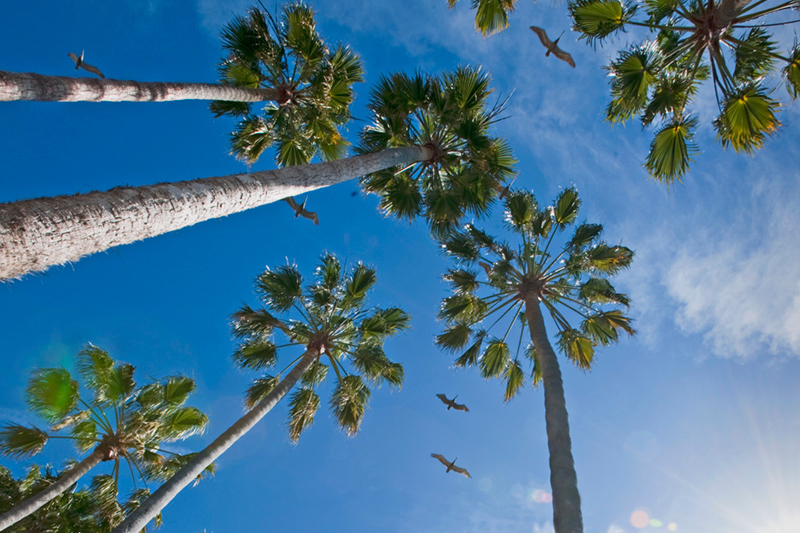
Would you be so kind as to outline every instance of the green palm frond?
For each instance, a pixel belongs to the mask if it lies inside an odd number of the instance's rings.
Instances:
[[[591,277],[580,285],[578,296],[583,301],[602,304],[615,303],[627,306],[631,303],[627,296],[623,294],[615,292],[614,288],[608,280],[603,278]]]
[[[473,324],[479,322],[485,315],[489,308],[483,300],[471,294],[459,294],[446,298],[443,302],[439,312],[439,318],[449,323],[454,323]]]
[[[645,0],[646,11],[649,16],[649,21],[653,24],[659,24],[664,19],[673,15],[677,10],[680,5],[680,0]]]
[[[560,192],[556,200],[553,211],[553,216],[555,224],[561,229],[574,222],[577,217],[580,207],[581,202],[579,197],[575,188],[567,188]]]
[[[585,223],[576,227],[575,231],[568,244],[570,251],[577,252],[597,241],[595,240],[599,238],[603,231],[603,226],[599,224],[591,224]]]
[[[592,44],[616,32],[624,30],[624,25],[631,20],[636,11],[636,6],[632,4],[625,4],[616,0],[577,0],[568,3],[568,8],[573,20],[573,29],[581,33],[583,38]]]
[[[205,429],[208,422],[208,417],[195,407],[182,407],[166,414],[159,422],[159,436],[166,441],[173,441],[186,438],[190,436],[202,433]]]
[[[455,352],[460,351],[469,341],[473,330],[468,326],[464,324],[456,324],[446,328],[445,331],[437,336],[435,342],[441,348],[448,351]]]
[[[353,365],[365,378],[373,383],[378,384],[385,382],[398,387],[402,384],[404,373],[402,366],[389,360],[380,346],[369,344],[363,344],[358,346],[352,354],[351,361]]]
[[[513,398],[524,384],[525,376],[521,364],[518,360],[515,360],[507,367],[504,375],[504,379],[506,383],[506,387],[504,399],[507,402]]]
[[[612,77],[611,82],[611,90],[612,100],[607,109],[607,120],[613,122],[624,121],[643,110],[647,105],[649,91],[655,84],[663,63],[663,58],[656,42],[648,42],[643,45],[635,46],[631,49],[620,52],[617,58],[608,68]]]
[[[479,286],[476,278],[477,274],[473,271],[462,269],[450,269],[447,274],[445,274],[444,279],[450,283],[453,289],[456,294],[472,294]]]
[[[623,246],[611,246],[601,243],[586,252],[587,264],[594,271],[609,275],[615,274],[621,270],[627,268],[633,260],[634,252],[628,248]]]
[[[350,375],[342,378],[338,383],[331,397],[330,404],[337,421],[342,429],[349,435],[354,435],[358,430],[365,411],[367,401],[370,396],[370,392],[359,376],[355,375]]]
[[[324,381],[328,374],[329,368],[328,366],[322,363],[318,359],[313,362],[311,366],[304,374],[301,379],[301,382],[312,387],[320,384]]]
[[[442,240],[442,248],[446,253],[463,262],[468,263],[476,261],[480,258],[480,250],[478,245],[470,235],[464,232],[453,232]]]
[[[365,340],[380,339],[393,335],[407,328],[410,318],[405,312],[398,308],[391,308],[385,310],[377,309],[373,315],[364,319],[359,326],[362,336]]]
[[[267,306],[271,309],[280,312],[284,312],[291,308],[295,301],[302,296],[302,277],[296,267],[291,265],[285,265],[274,270],[266,269],[258,278],[256,284],[256,288],[260,291]]]
[[[68,371],[64,369],[42,369],[36,371],[29,382],[25,392],[25,399],[27,404],[32,411],[45,420],[55,424],[68,415],[76,406],[78,402],[78,392],[79,386],[77,381],[73,380]]]
[[[280,377],[268,375],[264,377],[255,379],[253,383],[246,392],[245,399],[245,403],[248,408],[252,408],[272,391],[280,382]]]
[[[800,97],[800,46],[796,43],[788,55],[789,61],[782,71],[782,72],[788,92],[793,99]]]
[[[652,123],[657,116],[668,119],[681,113],[689,99],[695,92],[692,78],[682,74],[662,76],[656,84],[651,97],[641,116],[642,124],[646,126]]]
[[[27,427],[16,424],[8,424],[0,427],[0,451],[3,455],[18,458],[29,457],[40,452],[49,439],[49,435],[39,428],[33,427]]]
[[[253,342],[252,341],[242,343],[233,355],[234,362],[241,368],[258,370],[268,368],[273,366],[277,359],[277,351],[276,346],[273,342],[267,341],[263,341]]]
[[[594,343],[586,335],[575,329],[570,328],[559,333],[558,344],[564,354],[580,368],[585,369],[589,369],[592,364],[594,356]]]
[[[773,70],[775,63],[774,55],[778,45],[764,28],[752,28],[735,46],[735,69],[733,75],[734,80],[741,83],[765,76]]]
[[[74,441],[75,445],[79,450],[84,451],[90,450],[98,444],[100,435],[100,429],[95,420],[91,418],[86,418],[71,426],[70,434]]]
[[[542,373],[541,366],[537,360],[537,356],[535,348],[531,343],[525,348],[525,356],[531,361],[532,365],[531,373],[530,377],[532,385],[536,387],[541,383],[542,379]]]
[[[191,378],[184,376],[171,376],[166,379],[162,386],[163,392],[163,399],[168,405],[177,406],[183,405],[191,394],[195,391],[196,387],[195,381]]]
[[[697,125],[697,119],[680,117],[665,124],[656,132],[653,140],[644,166],[652,178],[669,184],[676,180],[680,181],[681,177],[687,172],[693,155],[699,153],[693,141],[694,131]]]
[[[738,88],[730,93],[725,100],[721,114],[715,121],[718,136],[724,147],[731,146],[735,151],[750,154],[757,149],[761,148],[766,137],[774,133],[780,124],[775,115],[779,107],[779,103],[769,97],[769,93],[759,85],[750,83]]]
[[[290,399],[289,428],[289,435],[292,442],[297,442],[303,430],[313,424],[314,418],[320,404],[319,396],[311,389],[307,388],[301,388],[293,393]]]
[[[273,329],[277,326],[285,326],[277,319],[265,309],[254,310],[247,305],[243,305],[241,309],[233,314],[233,332],[235,336],[239,338],[254,337],[268,337],[272,335]]]
[[[509,346],[501,340],[496,339],[489,342],[483,352],[478,362],[482,377],[489,379],[502,376],[508,366],[511,362]]]

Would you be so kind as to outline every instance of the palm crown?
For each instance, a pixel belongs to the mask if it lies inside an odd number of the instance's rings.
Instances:
[[[430,159],[401,168],[391,168],[373,173],[363,179],[364,189],[379,195],[381,207],[386,213],[410,219],[423,214],[435,234],[441,234],[453,228],[466,213],[485,214],[495,197],[502,192],[502,185],[513,176],[514,158],[505,140],[490,136],[489,129],[502,109],[500,103],[488,108],[487,102],[491,93],[489,76],[478,69],[464,67],[437,77],[419,74],[412,76],[397,74],[382,78],[373,91],[369,107],[374,121],[362,134],[359,153],[372,153],[388,148],[415,145],[429,148],[433,154]]]
[[[0,428],[0,452],[6,455],[21,457],[39,453],[50,438],[71,439],[80,451],[92,450],[100,454],[103,461],[113,461],[112,473],[109,477],[115,487],[120,473],[120,460],[123,459],[146,480],[164,478],[187,458],[161,449],[161,443],[184,439],[204,430],[208,418],[196,408],[183,405],[196,386],[191,378],[176,376],[138,388],[134,382],[134,366],[113,361],[106,351],[90,344],[78,354],[78,370],[92,398],[80,395],[79,384],[65,368],[38,369],[34,372],[26,390],[26,402],[32,411],[51,424],[52,434],[36,427],[8,424]],[[68,428],[70,434],[64,435],[58,432]]]
[[[618,0],[572,0],[568,5],[574,21],[573,28],[591,43],[600,41],[630,25],[648,27],[655,37],[622,51],[610,65],[612,99],[607,109],[607,120],[614,122],[626,121],[637,115],[644,126],[659,122],[645,165],[652,177],[669,183],[685,174],[693,155],[697,153],[693,138],[697,123],[689,108],[699,84],[710,77],[713,83],[720,113],[713,123],[722,145],[747,154],[759,149],[780,124],[776,116],[780,104],[772,96],[773,90],[765,80],[782,64],[782,72],[789,95],[795,99],[800,91],[800,48],[797,43],[784,55],[778,53],[778,44],[766,26],[752,26],[761,18],[799,8],[798,0],[791,0],[761,9],[766,0],[725,0],[719,1],[647,0],[642,10],[635,4]],[[643,10],[644,16],[634,20]]]
[[[606,278],[629,265],[634,253],[624,246],[611,246],[600,240],[602,225],[584,223],[576,226],[571,237],[554,249],[555,237],[576,223],[580,202],[576,190],[571,188],[563,190],[552,206],[540,210],[533,195],[527,192],[513,192],[507,200],[505,212],[508,227],[522,241],[516,248],[487,234],[470,224],[443,240],[443,250],[467,267],[478,266],[485,275],[485,281],[479,281],[478,271],[473,268],[451,269],[445,277],[453,287],[454,294],[443,301],[439,316],[449,325],[446,331],[437,337],[436,343],[442,348],[461,353],[455,362],[459,366],[479,366],[482,376],[489,378],[501,377],[506,383],[506,401],[514,396],[525,381],[520,355],[523,332],[528,323],[524,306],[540,303],[548,310],[558,330],[558,345],[562,352],[580,368],[588,369],[594,360],[594,347],[615,342],[620,331],[634,334],[629,318],[616,309],[602,309],[607,304],[629,305],[628,297],[616,291]],[[535,350],[531,344],[521,352],[532,362],[531,377],[535,384],[540,377]],[[512,330],[517,323],[522,325],[514,358],[509,343]],[[488,332],[505,318],[508,323],[501,328],[502,337],[491,337]],[[499,315],[487,329],[475,327],[493,315]],[[579,317],[580,326],[571,326],[570,317]]]
[[[258,278],[256,284],[265,306],[255,310],[246,305],[234,315],[234,333],[243,341],[233,358],[240,367],[257,370],[272,368],[277,362],[277,349],[292,345],[303,346],[314,359],[300,379],[301,385],[290,397],[289,436],[296,442],[302,431],[312,424],[320,403],[316,390],[326,379],[329,368],[333,368],[337,381],[330,400],[330,406],[339,426],[351,435],[358,431],[371,392],[365,381],[376,384],[387,383],[399,387],[403,380],[403,366],[388,359],[382,347],[386,339],[407,327],[409,316],[399,308],[365,308],[367,293],[376,281],[375,271],[358,262],[346,275],[334,255],[323,254],[313,282],[303,289],[303,278],[295,266],[287,266],[263,272]],[[247,392],[246,403],[252,407],[265,397],[280,381],[280,376],[266,375],[254,382]],[[276,329],[287,338],[285,345],[276,345],[272,339]],[[278,319],[271,313],[285,313],[291,310],[297,318]],[[302,356],[294,360],[289,367],[301,360]]]
[[[276,145],[276,161],[283,166],[309,163],[316,154],[327,161],[344,155],[347,143],[337,129],[350,119],[349,106],[354,97],[351,84],[362,81],[363,75],[358,56],[342,45],[330,51],[316,30],[313,11],[299,1],[283,7],[280,22],[267,12],[252,7],[245,17],[238,17],[224,29],[222,35],[224,47],[230,54],[219,67],[222,83],[253,88],[268,88],[274,91],[274,99],[264,107],[260,115],[252,112],[251,104],[240,102],[212,102],[211,109],[217,116],[232,115],[240,120],[232,136],[232,154],[252,164],[270,146]]]

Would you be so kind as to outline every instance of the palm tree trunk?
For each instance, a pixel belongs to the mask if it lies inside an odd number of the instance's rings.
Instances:
[[[108,191],[19,201],[0,205],[0,280],[18,277],[30,271],[38,271],[116,246],[126,244],[186,227],[199,222],[228,215],[359,177],[379,170],[426,160],[432,156],[430,148],[412,146],[388,149],[375,153],[335,161],[287,167],[276,170],[138,187],[118,187]]]
[[[0,71],[0,101],[27,100],[73,102],[77,101],[110,102],[154,102],[184,100],[216,100],[246,102],[275,101],[278,97],[278,92],[273,89],[257,89],[229,86],[220,84],[141,82],[94,78],[76,78],[57,76],[47,76],[34,73],[19,73]]]
[[[209,465],[255,425],[286,395],[319,356],[319,351],[309,349],[303,355],[300,361],[270,393],[177,472],[149,497],[116,528],[112,533],[138,533],[184,488],[193,482]]]
[[[45,489],[15,506],[0,516],[0,531],[9,527],[33,513],[56,497],[63,493],[79,479],[104,459],[106,451],[98,447],[88,456],[62,475],[52,484]]]
[[[751,0],[722,0],[715,9],[712,19],[714,27],[720,29],[727,28],[747,5],[753,1]]]
[[[536,351],[536,360],[542,370],[542,382],[544,390],[546,426],[548,441],[551,476],[551,487],[553,495],[554,529],[556,533],[583,533],[583,527],[580,498],[572,453],[568,418],[561,374],[556,355],[548,339],[543,318],[537,297],[533,296],[525,299],[526,314],[534,347]]]

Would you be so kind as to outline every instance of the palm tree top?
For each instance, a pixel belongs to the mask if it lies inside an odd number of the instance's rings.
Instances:
[[[533,362],[531,377],[535,384],[539,374],[532,345],[522,348],[523,333],[527,326],[525,305],[540,305],[547,309],[557,328],[558,345],[562,352],[580,368],[589,369],[594,359],[595,346],[616,343],[620,332],[634,334],[630,319],[613,305],[629,306],[628,296],[617,292],[607,279],[630,265],[634,253],[625,246],[608,244],[601,239],[603,228],[600,224],[576,223],[581,203],[575,188],[563,189],[552,205],[540,208],[532,194],[525,191],[514,191],[505,202],[505,223],[515,240],[514,244],[496,238],[470,224],[441,241],[443,251],[460,263],[459,268],[450,269],[445,276],[454,293],[443,301],[439,315],[448,327],[435,341],[442,348],[460,354],[456,361],[457,366],[479,366],[484,378],[501,377],[507,382],[506,400],[512,398],[525,381],[519,353]],[[516,355],[512,357],[511,345],[518,338]],[[502,336],[489,336],[495,326]],[[571,324],[576,318],[581,322],[577,327]],[[564,235],[568,228],[573,228],[570,236]]]
[[[140,387],[135,382],[133,365],[114,361],[105,350],[90,344],[78,353],[77,370],[89,395],[81,395],[80,385],[65,368],[48,368],[35,370],[26,388],[25,399],[31,411],[50,424],[50,431],[10,423],[0,428],[0,454],[19,457],[38,454],[50,438],[69,439],[81,451],[93,450],[102,455],[102,460],[114,462],[112,473],[115,483],[120,473],[120,460],[124,459],[145,480],[167,475],[172,462],[181,462],[181,456],[161,449],[162,443],[180,440],[203,431],[208,418],[196,408],[183,405],[195,388],[194,380],[184,376],[174,376]]]
[[[488,103],[492,92],[489,75],[478,68],[464,66],[437,76],[419,73],[412,75],[398,73],[382,77],[373,89],[369,106],[372,122],[362,133],[359,153],[373,153],[392,147],[417,146],[428,148],[430,155],[428,159],[400,168],[389,168],[366,176],[362,181],[365,190],[379,195],[381,208],[388,214],[407,219],[424,216],[434,234],[440,235],[455,227],[465,214],[483,215],[514,174],[513,167],[516,162],[506,141],[491,134],[491,126],[500,119],[504,102]]]
[[[621,52],[608,68],[611,73],[611,100],[607,109],[607,121],[626,121],[638,115],[644,126],[659,123],[645,165],[651,176],[668,183],[681,178],[688,170],[693,157],[698,151],[693,139],[698,120],[691,115],[690,104],[700,83],[711,78],[720,113],[713,123],[723,147],[731,146],[735,151],[750,154],[762,147],[767,137],[774,133],[780,125],[776,115],[781,104],[773,97],[774,87],[769,87],[768,78],[781,64],[784,82],[791,98],[797,98],[800,90],[800,48],[796,42],[786,53],[779,53],[778,43],[770,32],[769,26],[800,22],[797,13],[800,1],[726,0],[719,1],[649,0],[642,5],[623,0],[570,0],[569,5],[574,30],[593,45],[632,26],[644,27],[655,33],[654,37]]]
[[[273,94],[272,101],[266,104],[260,114],[253,112],[251,103],[214,101],[210,107],[215,116],[230,115],[240,121],[232,135],[232,154],[249,163],[255,162],[268,147],[276,146],[275,160],[282,166],[307,164],[317,155],[324,160],[336,159],[344,155],[347,143],[338,131],[350,118],[349,106],[354,98],[352,84],[363,81],[363,72],[358,56],[343,44],[330,50],[317,31],[313,10],[301,2],[294,2],[281,7],[280,19],[263,9],[251,8],[245,16],[238,16],[222,31],[223,47],[229,53],[219,67],[222,83],[244,87],[269,89]]]
[[[470,7],[476,11],[475,18],[475,27],[484,36],[500,32],[507,28],[509,24],[508,18],[510,14],[514,9],[517,0],[473,0]],[[456,6],[458,0],[447,0],[448,4],[451,9]]]
[[[324,253],[311,281],[304,288],[302,275],[295,265],[288,265],[266,270],[256,279],[256,289],[264,305],[257,310],[245,305],[234,316],[233,332],[242,342],[233,356],[237,366],[254,370],[266,370],[276,366],[278,349],[290,346],[301,346],[315,361],[301,379],[302,386],[291,397],[289,429],[292,440],[296,442],[302,431],[312,423],[320,402],[316,390],[325,380],[331,367],[338,381],[329,404],[340,426],[350,435],[358,431],[370,393],[365,381],[375,384],[387,383],[399,387],[403,380],[403,367],[389,359],[383,350],[384,340],[408,327],[409,316],[399,308],[366,307],[367,293],[377,281],[376,272],[362,263],[356,263],[346,273],[336,256]],[[246,404],[251,408],[268,394],[279,382],[284,370],[276,375],[267,375],[256,380],[246,393]],[[279,345],[273,340],[276,333],[284,337],[285,342]],[[293,367],[303,356],[299,356],[286,367]],[[278,319],[278,313],[290,316]]]

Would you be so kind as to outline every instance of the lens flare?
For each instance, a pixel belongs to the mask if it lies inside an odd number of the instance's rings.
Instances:
[[[647,527],[650,521],[649,515],[645,510],[637,509],[632,513],[630,518],[630,522],[632,526],[638,529],[642,529]]]
[[[539,489],[535,489],[531,497],[534,502],[539,503],[552,503],[552,495],[546,491]]]

